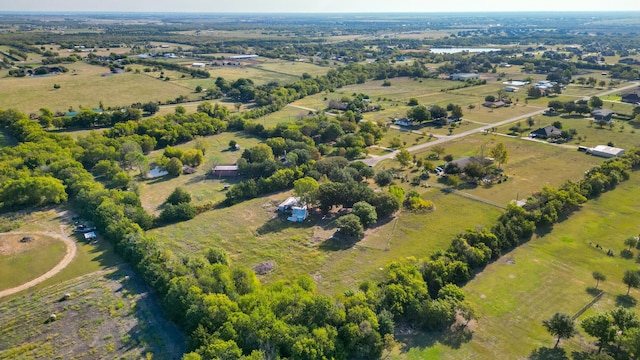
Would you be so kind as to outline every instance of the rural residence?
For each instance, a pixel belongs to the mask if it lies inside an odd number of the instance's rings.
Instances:
[[[531,138],[538,138],[542,139],[555,138],[561,135],[561,130],[553,126],[548,126],[546,127],[537,129],[529,134],[530,139]]]
[[[608,109],[596,108],[591,113],[591,114],[597,122],[598,121],[607,121],[607,122],[611,121],[611,118],[614,113],[612,110]]]

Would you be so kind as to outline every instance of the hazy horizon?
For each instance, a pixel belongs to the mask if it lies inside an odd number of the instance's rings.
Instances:
[[[59,0],[48,2],[40,0],[0,0],[0,12],[135,12],[158,13],[387,13],[482,12],[486,13],[525,12],[625,12],[640,11],[640,1],[622,0],[612,3],[597,2],[577,5],[575,1],[563,1],[541,0],[534,3],[514,2],[503,2],[498,5],[489,4],[472,0],[453,0],[442,3],[429,3],[415,0],[390,2],[383,0],[356,0],[347,2],[338,0],[327,0],[315,2],[301,2],[297,0],[275,0],[271,1],[255,0],[247,0],[240,2],[213,2],[209,0],[183,0],[179,2],[166,0],[157,0],[152,3],[120,0],[105,1],[87,0]]]

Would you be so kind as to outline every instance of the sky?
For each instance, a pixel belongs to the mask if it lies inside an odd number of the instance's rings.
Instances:
[[[203,12],[212,13],[235,12],[306,12],[310,13],[323,12],[425,12],[530,11],[640,11],[640,0],[597,1],[593,0],[538,0],[530,1],[514,0],[500,1],[462,0],[433,1],[421,0],[296,0],[151,0],[0,0],[0,11],[52,11],[61,12],[83,11],[101,12],[105,11],[126,12]]]

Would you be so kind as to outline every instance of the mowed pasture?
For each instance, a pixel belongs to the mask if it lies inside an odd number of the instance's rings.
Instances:
[[[8,289],[22,284],[35,278],[45,273],[55,266],[64,257],[66,250],[66,245],[61,241],[51,237],[39,235],[33,235],[31,240],[27,242],[20,242],[25,235],[21,235],[6,233],[0,234],[0,273],[3,275],[0,278],[0,290]]]
[[[66,111],[71,107],[77,110],[80,106],[92,108],[98,107],[101,100],[105,107],[125,106],[139,102],[172,100],[181,95],[189,95],[192,91],[173,83],[151,78],[142,74],[128,73],[106,76],[101,76],[110,71],[106,68],[80,63],[64,65],[69,69],[68,73],[53,76],[16,78],[10,77],[0,77],[0,108],[4,109],[11,108],[27,113],[36,112],[43,107],[47,107],[54,111]],[[54,89],[54,84],[60,84],[60,89]],[[3,71],[0,75],[7,74]]]
[[[157,299],[130,268],[122,267],[100,271],[49,286],[25,295],[0,300],[0,321],[3,325],[0,331],[0,359],[54,359],[59,358],[88,359],[107,358],[130,359],[175,359],[180,357],[185,350],[185,337],[175,326],[164,318]],[[53,313],[56,320],[49,320]]]
[[[477,309],[479,318],[470,342],[461,344],[459,349],[444,345],[435,337],[428,336],[409,338],[407,344],[412,347],[399,358],[412,359],[422,359],[436,353],[440,359],[455,359],[472,357],[502,359],[523,358],[539,347],[553,347],[555,341],[542,326],[542,320],[549,318],[557,311],[573,315],[590,302],[597,293],[592,275],[592,271],[601,271],[608,278],[597,287],[605,291],[604,297],[577,319],[578,323],[587,317],[599,312],[607,311],[619,305],[629,307],[638,313],[638,306],[621,295],[626,294],[627,288],[621,281],[625,270],[637,270],[638,266],[634,260],[620,257],[620,251],[625,248],[623,242],[628,236],[637,236],[637,205],[640,201],[640,175],[633,172],[630,180],[584,205],[567,219],[557,224],[547,233],[543,232],[488,266],[463,288],[468,298]],[[569,355],[574,351],[596,351],[595,340],[581,331],[579,336],[568,341],[562,341],[561,345]],[[640,300],[640,291],[632,288],[630,295],[636,301]],[[606,256],[608,249],[614,250],[615,256]],[[633,250],[636,257],[639,250]]]

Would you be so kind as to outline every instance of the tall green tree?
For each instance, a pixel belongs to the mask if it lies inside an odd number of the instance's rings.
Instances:
[[[361,201],[354,204],[352,210],[352,214],[358,216],[363,227],[367,227],[373,224],[377,221],[377,217],[376,208],[367,202]]]
[[[606,277],[602,272],[598,271],[594,271],[592,274],[594,280],[596,280],[596,284],[595,288],[597,289],[600,281],[606,281]]]
[[[492,158],[494,158],[494,160],[498,166],[498,167],[508,162],[508,151],[505,145],[501,142],[497,143],[493,148],[492,147],[489,153]]]
[[[294,181],[294,192],[296,196],[300,197],[301,202],[309,206],[313,206],[318,201],[319,191],[319,185],[317,181],[313,178],[309,177],[305,177]]]
[[[609,314],[598,314],[587,318],[580,324],[586,333],[598,339],[598,353],[600,353],[603,347],[607,345],[615,339],[616,331],[615,327],[613,325],[613,320]]]
[[[630,290],[633,286],[633,288],[638,288],[640,285],[640,274],[636,271],[632,270],[628,270],[624,272],[623,279],[622,279],[624,284],[628,286],[627,294],[625,295],[629,295]]]
[[[556,313],[549,319],[543,320],[543,325],[547,330],[550,334],[557,337],[556,343],[554,347],[557,347],[561,339],[568,339],[576,335],[577,333],[574,322],[569,315],[562,313]]]
[[[412,157],[409,151],[408,150],[403,148],[396,155],[395,159],[400,163],[402,167],[408,166],[411,162],[412,161]]]

